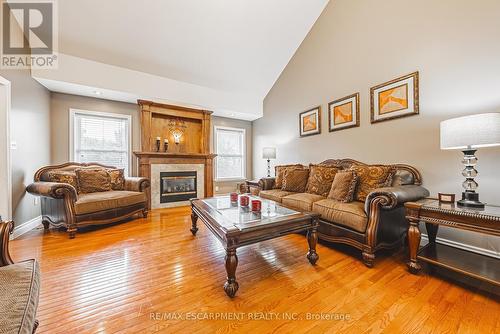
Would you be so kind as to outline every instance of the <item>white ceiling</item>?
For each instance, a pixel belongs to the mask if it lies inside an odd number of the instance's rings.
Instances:
[[[59,22],[59,52],[103,63],[147,73],[220,91],[250,94],[261,100],[265,97],[272,86],[323,10],[329,0],[110,0],[58,0]],[[96,88],[100,80],[96,74]]]

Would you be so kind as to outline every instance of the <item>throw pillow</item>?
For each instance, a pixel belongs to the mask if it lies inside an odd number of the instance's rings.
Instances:
[[[75,170],[77,177],[79,192],[82,193],[88,193],[110,191],[111,189],[111,179],[109,173],[103,168],[80,168]]]
[[[335,176],[327,198],[346,203],[351,202],[352,203],[358,180],[358,175],[353,171],[350,170],[338,172]]]
[[[391,186],[393,177],[397,169],[393,166],[381,165],[354,165],[349,169],[356,173],[359,178],[358,184],[355,196],[355,199],[359,201],[365,201],[369,193],[378,188]]]
[[[107,169],[107,171],[110,177],[111,186],[112,190],[124,190],[125,182],[124,173],[124,169]]]
[[[333,166],[323,165],[310,164],[309,172],[309,176],[306,189],[306,192],[319,195],[326,197],[329,193],[333,181],[339,169]]]
[[[75,172],[70,171],[58,170],[51,170],[47,172],[47,177],[50,182],[66,183],[72,185],[77,191],[78,189],[77,177],[75,173]]]
[[[284,176],[283,181],[282,190],[287,191],[294,192],[298,192],[300,193],[305,192],[308,179],[309,175],[309,169],[290,169],[292,170],[287,170]]]
[[[274,189],[281,189],[283,185],[283,179],[286,172],[286,171],[296,169],[304,169],[304,166],[300,164],[291,164],[289,165],[280,165],[275,167],[275,176],[276,174]]]

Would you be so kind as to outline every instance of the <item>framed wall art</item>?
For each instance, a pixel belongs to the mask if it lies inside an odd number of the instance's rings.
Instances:
[[[410,74],[390,81],[371,88],[370,92],[371,102],[371,123],[375,123],[408,116],[419,114],[419,82],[418,71]]]
[[[321,105],[314,108],[300,113],[299,116],[299,123],[300,137],[304,137],[312,135],[321,134]]]
[[[359,92],[354,94],[334,101],[328,104],[329,127],[329,131],[331,132],[354,127],[358,127],[360,125],[359,110]]]

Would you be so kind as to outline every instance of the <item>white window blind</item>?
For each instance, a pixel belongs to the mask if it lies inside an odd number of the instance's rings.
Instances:
[[[215,127],[215,145],[217,157],[216,158],[216,179],[220,180],[241,179],[245,178],[245,130],[241,129],[221,127]]]
[[[73,158],[78,162],[94,162],[125,169],[125,174],[129,175],[130,147],[130,118],[127,116],[115,116],[111,114],[98,113],[78,111],[72,111],[72,119],[74,139],[73,144]]]

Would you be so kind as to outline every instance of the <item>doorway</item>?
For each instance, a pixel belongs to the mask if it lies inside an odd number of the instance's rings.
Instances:
[[[12,219],[12,192],[11,175],[10,152],[10,123],[9,119],[11,106],[11,82],[1,76],[0,77],[0,215],[3,221]]]

